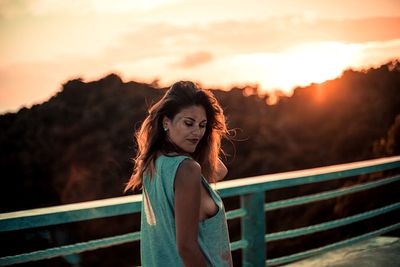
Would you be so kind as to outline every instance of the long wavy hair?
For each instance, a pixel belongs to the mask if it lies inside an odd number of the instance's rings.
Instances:
[[[207,120],[206,129],[204,135],[198,144],[194,152],[190,153],[191,157],[201,165],[203,176],[211,183],[217,181],[216,172],[219,155],[223,152],[221,148],[221,138],[228,138],[228,132],[225,117],[223,111],[214,95],[209,91],[196,86],[193,82],[187,81],[180,81],[173,84],[161,99],[152,106],[148,111],[148,115],[143,122],[139,130],[135,133],[135,137],[137,144],[137,156],[133,158],[134,166],[134,170],[125,188],[125,192],[131,189],[142,188],[144,175],[148,175],[152,179],[155,172],[155,163],[157,152],[161,152],[165,154],[172,152],[182,153],[183,151],[169,141],[163,128],[162,121],[165,116],[171,120],[183,109],[192,106],[201,106],[205,109]]]

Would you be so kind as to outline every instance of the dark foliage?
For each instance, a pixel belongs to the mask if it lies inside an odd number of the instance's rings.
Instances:
[[[0,194],[1,212],[5,212],[121,196],[124,185],[128,180],[133,168],[131,159],[135,154],[134,132],[146,115],[147,108],[161,97],[166,89],[147,84],[132,82],[125,83],[114,73],[100,80],[86,83],[79,79],[70,81],[63,85],[63,89],[45,103],[0,116],[0,132],[2,183]],[[229,91],[213,90],[225,111],[230,129],[236,129],[235,141],[223,143],[224,150],[229,154],[225,160],[229,170],[228,179],[317,167],[400,154],[400,61],[392,61],[378,68],[361,71],[347,70],[337,79],[296,89],[291,97],[282,96],[275,105],[266,105],[267,95],[260,95],[256,88],[234,88]],[[115,220],[119,230],[106,229],[109,222],[96,221],[89,224],[68,227],[71,238],[79,238],[85,234],[98,239],[97,232],[111,234],[129,232],[138,224],[124,219]],[[311,208],[307,212],[291,213],[277,212],[273,215],[283,219],[278,222],[269,219],[269,229],[278,230],[280,226],[290,224],[294,217],[301,223],[309,221],[310,216],[324,215],[316,208]],[[348,199],[342,198],[327,204],[330,208],[325,212],[329,218],[349,213]],[[100,260],[91,253],[84,253],[82,262],[87,266],[111,266],[111,261]],[[292,190],[301,194],[301,189],[292,188],[271,193],[268,198],[284,198]],[[133,252],[125,258],[119,257],[118,266],[130,266],[138,255]],[[118,251],[128,251],[134,247],[125,246]],[[238,229],[231,230],[233,237]],[[52,245],[61,243],[53,240]],[[60,233],[55,230],[49,233]]]

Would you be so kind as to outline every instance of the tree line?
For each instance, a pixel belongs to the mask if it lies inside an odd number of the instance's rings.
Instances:
[[[21,109],[15,113],[8,113],[0,115],[1,134],[0,132],[2,181],[1,192],[1,212],[5,212],[114,197],[123,195],[123,188],[133,170],[132,160],[136,152],[133,134],[145,117],[149,106],[161,98],[167,88],[160,88],[155,84],[138,83],[133,81],[124,83],[118,75],[110,74],[97,81],[85,82],[81,79],[74,79],[63,84],[62,89],[44,103]],[[295,88],[292,96],[280,96],[276,104],[267,104],[270,94],[262,92],[257,86],[235,87],[228,91],[210,88],[223,107],[229,127],[235,133],[230,140],[225,140],[222,144],[227,156],[223,158],[229,170],[227,180],[259,175],[331,165],[400,154],[400,60],[393,60],[381,66],[360,71],[347,70],[338,78],[318,84]],[[339,203],[336,198],[331,213],[345,214],[349,209],[344,198]],[[267,196],[272,199],[286,197],[291,189],[272,192]],[[299,220],[305,221],[319,209],[311,208]],[[283,222],[290,222],[294,218],[279,211],[275,214],[284,217]],[[278,229],[282,222],[270,221],[268,227]],[[130,227],[132,223],[122,223],[120,227]],[[227,207],[236,205],[227,203]]]

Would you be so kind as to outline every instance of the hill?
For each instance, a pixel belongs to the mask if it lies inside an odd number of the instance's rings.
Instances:
[[[147,108],[161,97],[166,89],[149,84],[130,82],[124,83],[116,74],[111,74],[97,81],[84,82],[80,79],[71,80],[64,84],[62,90],[45,102],[29,109],[24,108],[15,113],[8,113],[0,116],[1,138],[0,166],[2,171],[1,202],[1,212],[41,207],[120,196],[133,168],[131,159],[135,154],[134,132],[146,115]],[[224,141],[223,146],[228,155],[225,161],[229,169],[228,180],[256,175],[324,166],[400,154],[400,61],[392,61],[379,67],[361,71],[348,70],[336,79],[295,89],[292,97],[281,97],[275,105],[267,105],[269,94],[263,94],[256,88],[233,88],[229,91],[211,89],[219,100],[226,114],[229,128],[237,130],[232,142]],[[336,204],[333,213],[342,214],[348,212],[345,199]],[[291,192],[279,190],[270,194],[268,200],[288,196]],[[309,215],[317,213],[315,209],[304,214],[298,221],[306,221]],[[285,222],[269,222],[269,229],[276,229]],[[105,226],[101,223],[97,227],[87,226],[86,231],[94,231]],[[132,227],[132,222],[121,224],[121,229]],[[294,219],[286,216],[286,223]],[[235,206],[227,202],[227,206]]]

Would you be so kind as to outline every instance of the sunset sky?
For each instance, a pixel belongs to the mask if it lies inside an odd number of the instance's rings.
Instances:
[[[377,66],[394,58],[400,58],[400,0],[337,0],[333,1],[311,0],[248,0],[244,1],[178,0],[115,0],[64,0],[0,0],[0,113],[14,112],[22,107],[45,101],[61,89],[62,84],[70,79],[80,77],[87,81],[96,80],[112,72],[117,73],[125,81],[151,82],[158,78],[162,87],[182,78],[199,82],[205,87],[229,89],[233,85],[258,84],[261,90],[272,92],[278,88],[289,95],[294,86],[324,81],[339,76],[344,69]]]

